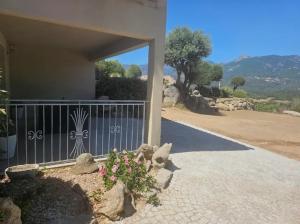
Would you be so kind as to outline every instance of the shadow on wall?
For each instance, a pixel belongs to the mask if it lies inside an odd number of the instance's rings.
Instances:
[[[226,151],[245,150],[249,150],[253,149],[243,145],[239,144],[213,135],[178,123],[167,119],[162,119],[162,143],[169,142],[173,143],[172,153],[177,153],[195,151]]]

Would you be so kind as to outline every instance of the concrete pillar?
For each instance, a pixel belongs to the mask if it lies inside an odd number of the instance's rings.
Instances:
[[[147,143],[151,145],[160,145],[161,131],[161,112],[162,100],[163,78],[164,54],[164,36],[163,38],[154,40],[149,43],[149,51],[148,74],[147,95],[147,99],[148,103],[147,104],[146,123]]]

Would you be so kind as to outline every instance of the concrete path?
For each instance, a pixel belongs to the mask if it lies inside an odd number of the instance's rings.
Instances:
[[[149,205],[142,211],[129,218],[125,219],[120,223],[153,223],[158,224],[169,223],[222,224],[232,223],[245,224],[300,224],[300,162],[286,158],[268,151],[239,144],[178,123],[164,120],[163,125],[162,142],[174,142],[172,158],[173,164],[174,176],[168,189],[161,194],[161,206],[155,207]]]

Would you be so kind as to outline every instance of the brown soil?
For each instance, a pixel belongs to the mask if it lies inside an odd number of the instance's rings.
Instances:
[[[97,172],[89,174],[75,175],[70,172],[71,167],[67,167],[61,168],[48,169],[41,171],[37,177],[33,178],[27,177],[16,179],[12,181],[4,180],[0,183],[0,197],[12,196],[13,200],[22,210],[22,219],[23,223],[70,223],[74,224],[79,223],[112,223],[104,216],[98,214],[98,208],[101,204],[102,197],[105,190],[103,181]],[[124,217],[131,216],[135,211],[131,209],[131,204],[127,203],[125,207]],[[145,204],[143,200],[137,200],[137,210],[142,209]],[[99,222],[90,222],[95,219]]]
[[[225,135],[259,147],[261,147],[286,156],[290,158],[300,160],[300,117],[294,117],[289,115],[281,114],[250,111],[243,111],[223,112],[218,116],[198,114],[189,111],[176,108],[164,108],[162,112],[162,116],[167,119],[175,121],[181,121]]]

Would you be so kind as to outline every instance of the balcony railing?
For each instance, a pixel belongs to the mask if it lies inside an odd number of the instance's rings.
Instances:
[[[145,101],[116,101],[62,100],[58,101],[54,100],[13,100],[4,105],[9,115],[6,120],[6,136],[1,137],[2,141],[1,162],[1,167],[6,166],[30,163],[46,164],[53,163],[60,163],[74,161],[75,158],[82,153],[87,152],[91,153],[94,157],[105,157],[114,147],[119,151],[124,149],[131,150],[135,150],[140,144],[144,143],[145,123]]]

